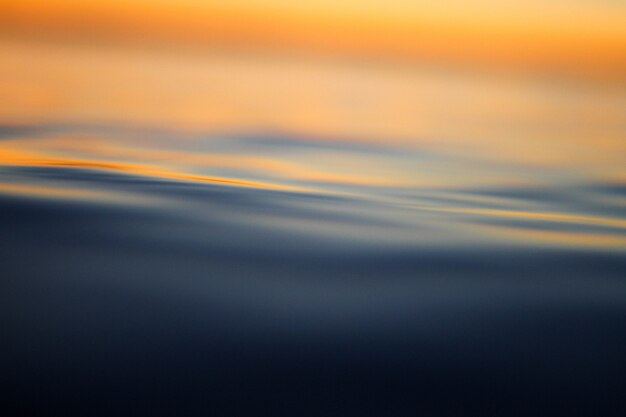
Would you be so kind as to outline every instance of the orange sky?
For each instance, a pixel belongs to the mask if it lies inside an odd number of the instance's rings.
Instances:
[[[227,1],[173,0],[91,0],[87,2],[64,0],[0,0],[0,25],[6,33],[45,37],[60,36],[74,40],[98,40],[148,43],[270,50],[337,56],[382,58],[450,65],[468,65],[474,67],[520,71],[542,71],[622,80],[626,73],[626,6],[613,2],[574,0],[570,1],[556,0],[547,5],[537,0],[504,2],[490,0],[437,2],[432,0],[395,1],[369,0],[317,1],[257,0],[231,0]]]

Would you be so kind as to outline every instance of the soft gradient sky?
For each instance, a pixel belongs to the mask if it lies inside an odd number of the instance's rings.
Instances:
[[[38,35],[45,37],[56,35],[77,39],[92,39],[213,46],[246,49],[277,50],[319,55],[388,58],[448,65],[467,65],[480,68],[527,72],[547,71],[594,78],[623,80],[626,69],[626,3],[614,1],[586,1],[580,0],[543,2],[538,0],[503,2],[490,0],[441,2],[432,0],[404,1],[333,1],[327,0],[305,1],[271,0],[234,1],[164,0],[105,1],[33,0],[14,1],[0,0],[0,23],[6,33]]]

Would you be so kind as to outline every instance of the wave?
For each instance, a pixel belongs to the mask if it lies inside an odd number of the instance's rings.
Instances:
[[[418,149],[377,154],[327,142],[322,146],[296,145],[283,152],[283,141],[259,142],[257,150],[270,145],[274,164],[243,165],[236,176],[216,175],[238,160],[252,162],[246,139],[229,147],[227,139],[180,139],[164,149],[162,142],[136,138],[132,130],[104,140],[97,129],[80,127],[60,135],[55,130],[34,138],[30,129],[0,142],[0,244],[2,327],[6,332],[0,363],[13,408],[27,414],[76,410],[93,416],[126,412],[204,415],[227,408],[234,413],[281,415],[325,415],[343,409],[342,415],[409,415],[418,408],[428,415],[471,414],[484,411],[484,403],[493,404],[493,415],[572,411],[619,415],[625,408],[621,390],[626,372],[626,328],[626,222],[623,184],[586,178],[564,184],[538,176],[529,184],[508,187],[459,180],[443,187],[417,185],[410,170],[402,180],[387,186],[387,171],[368,170],[365,162],[396,163],[434,159],[444,167],[454,157]],[[351,183],[337,173],[336,180],[319,181],[301,174],[311,159],[330,157],[346,153],[351,175],[377,175],[380,182]]]

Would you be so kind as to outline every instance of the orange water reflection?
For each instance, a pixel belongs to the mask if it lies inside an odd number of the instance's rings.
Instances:
[[[53,182],[47,185],[31,180],[7,169],[11,167],[36,168],[62,168],[108,172],[159,180],[199,183],[314,195],[342,196],[364,201],[363,207],[317,207],[304,199],[302,208],[370,217],[396,225],[391,229],[374,226],[351,232],[359,235],[376,231],[378,240],[406,244],[447,245],[452,237],[456,244],[470,244],[476,239],[513,244],[530,244],[621,249],[626,247],[626,219],[620,213],[626,209],[626,198],[602,190],[604,186],[580,171],[577,177],[560,166],[529,170],[522,158],[516,161],[519,166],[505,165],[484,155],[477,161],[466,155],[461,161],[457,155],[435,153],[425,158],[410,147],[399,152],[390,147],[363,154],[357,148],[337,146],[298,149],[289,146],[290,139],[271,145],[269,151],[254,144],[262,139],[251,138],[241,146],[235,146],[237,138],[226,139],[221,143],[231,146],[220,149],[218,137],[200,139],[194,136],[178,135],[178,140],[145,140],[146,131],[76,134],[49,133],[3,140],[0,144],[0,163],[8,174],[19,179],[0,181],[0,193],[120,203],[169,204],[162,197],[134,191],[95,189],[78,182]],[[262,220],[278,227],[294,228],[308,234],[343,235],[333,223],[305,222],[284,217],[273,217]],[[553,191],[558,198],[540,195],[544,189]],[[425,234],[421,229],[425,224],[436,231]],[[480,167],[482,171],[471,172],[471,167]],[[615,186],[622,184],[614,179]]]
[[[473,73],[421,70],[393,67],[381,68],[305,60],[193,55],[186,56],[106,48],[50,47],[4,41],[0,45],[0,78],[3,82],[3,99],[0,105],[0,119],[5,123],[119,123],[167,128],[186,131],[239,132],[283,132],[308,135],[320,140],[326,137],[381,143],[397,143],[408,146],[444,148],[447,152],[472,153],[494,159],[538,165],[582,169],[595,175],[621,178],[625,151],[626,92],[623,88],[570,83],[563,84],[526,78],[488,77]]]
[[[0,166],[6,173],[0,192],[41,195],[46,186],[21,177],[19,168],[62,168],[108,172],[157,179],[363,199],[374,205],[364,211],[376,218],[398,218],[407,228],[393,235],[403,241],[416,240],[418,227],[436,225],[442,229],[420,239],[426,242],[470,241],[483,234],[508,241],[622,247],[624,242],[626,163],[626,93],[623,47],[626,36],[618,14],[607,5],[595,9],[577,34],[560,12],[528,25],[504,10],[485,20],[485,12],[465,17],[429,3],[424,10],[405,4],[395,12],[370,21],[324,2],[306,19],[299,8],[277,3],[267,11],[281,22],[273,36],[255,8],[235,7],[229,13],[230,21],[201,33],[193,25],[216,10],[209,7],[195,18],[190,5],[177,7],[179,15],[163,14],[172,4],[161,3],[143,17],[136,5],[94,3],[86,22],[100,9],[112,12],[101,16],[102,36],[97,41],[85,36],[85,26],[69,26],[66,41],[42,41],[71,18],[67,3],[59,0],[43,7],[1,1],[0,6],[13,11],[2,18],[13,23],[0,40]],[[335,31],[310,38],[311,27],[329,14],[337,17]],[[49,195],[76,197],[94,190],[51,183]],[[148,39],[138,40],[111,22],[118,12]],[[189,23],[179,39],[167,31],[168,26]],[[408,27],[421,21],[433,30],[417,33]],[[375,43],[387,27],[398,21],[405,22]],[[240,18],[248,12],[253,24],[242,28]],[[327,224],[311,223],[310,230],[333,229]],[[36,22],[42,22],[41,33],[30,31]],[[364,15],[378,16],[375,6]],[[418,17],[420,9],[433,19]],[[299,222],[281,219],[283,225]],[[292,34],[294,45],[285,44]]]

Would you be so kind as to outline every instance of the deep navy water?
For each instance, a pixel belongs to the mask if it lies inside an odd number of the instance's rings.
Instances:
[[[364,159],[373,166],[416,166],[444,177],[432,167],[455,165],[453,157],[422,149],[400,149],[326,139],[280,136],[200,136],[189,139],[178,133],[122,128],[104,132],[102,126],[4,127],[0,164],[0,320],[2,331],[0,361],[3,415],[166,415],[467,416],[624,416],[626,407],[626,185],[495,164],[476,163],[498,178],[505,171],[543,179],[515,186],[467,184],[457,179],[439,186],[349,184],[340,180],[300,179],[253,165],[250,157],[269,156],[302,164],[336,155]],[[188,155],[221,155],[229,163],[197,162]],[[133,161],[130,151],[113,152],[102,143],[140,150]],[[172,158],[152,157],[154,149],[176,152]]]

